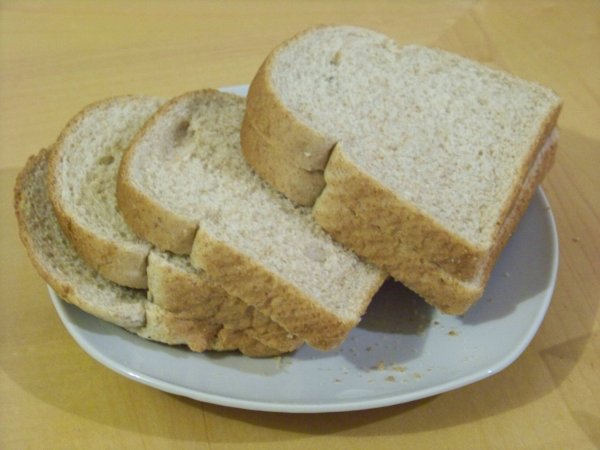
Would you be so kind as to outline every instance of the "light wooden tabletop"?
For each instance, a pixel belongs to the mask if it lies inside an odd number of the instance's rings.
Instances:
[[[337,448],[341,449],[432,448],[600,448],[600,1],[518,1],[294,2],[92,1],[64,0],[51,2],[7,1],[0,2],[0,256],[0,449],[45,448],[125,448],[276,449]],[[18,237],[12,206],[12,190],[16,174],[28,156],[52,142],[66,121],[88,102],[128,92],[170,96],[199,88],[248,83],[266,54],[282,40],[307,27],[319,23],[348,23],[373,28],[404,42],[438,46],[492,64],[551,87],[563,97],[565,105],[559,122],[562,134],[557,162],[543,185],[554,212],[560,239],[560,267],[555,293],[548,314],[532,343],[517,361],[499,374],[461,389],[403,405],[350,413],[291,415],[238,410],[180,398],[130,381],[94,361],[70,338],[49,301],[45,285],[29,263]]]

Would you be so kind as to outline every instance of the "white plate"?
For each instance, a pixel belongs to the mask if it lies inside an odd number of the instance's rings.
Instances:
[[[77,343],[97,361],[128,378],[164,391],[211,403],[253,410],[288,412],[325,412],[359,410],[398,404],[442,393],[477,381],[503,370],[523,352],[540,326],[552,296],[558,265],[558,241],[553,216],[542,190],[538,189],[526,214],[498,261],[482,299],[463,318],[444,315],[431,308],[399,284],[388,282],[376,296],[363,320],[338,350],[323,354],[306,346],[289,356],[267,359],[253,359],[236,354],[192,353],[184,348],[168,346],[144,340],[120,328],[95,318],[64,302],[50,289],[51,298],[62,321]],[[225,89],[244,95],[246,86]]]

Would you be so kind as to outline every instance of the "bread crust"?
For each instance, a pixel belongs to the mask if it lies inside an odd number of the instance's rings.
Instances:
[[[313,30],[307,30],[286,41],[272,52],[258,70],[249,88],[247,99],[247,107],[245,115],[253,122],[253,126],[266,138],[283,139],[286,145],[278,146],[277,151],[282,152],[290,163],[299,168],[309,171],[323,171],[335,142],[334,138],[320,133],[297,118],[295,113],[289,110],[279,99],[272,82],[272,66],[281,51]]]
[[[462,238],[450,235],[441,225],[411,204],[398,198],[396,194],[365,173],[349,159],[339,143],[334,150],[325,173],[326,186],[313,207],[313,215],[318,223],[334,237],[360,254],[367,252],[377,256],[378,265],[388,271],[400,259],[399,254],[400,248],[407,247],[420,254],[422,258],[432,261],[445,269],[454,268],[459,269],[449,274],[466,280],[473,276],[477,269],[480,258],[484,255],[484,251],[474,247]],[[338,217],[337,209],[344,205],[352,210],[352,216],[347,216],[355,226],[361,222],[364,232],[357,234],[357,230],[351,230],[342,217]]]
[[[525,184],[534,164],[539,158],[541,152],[546,141],[557,127],[558,118],[562,108],[562,102],[558,97],[543,119],[536,138],[526,154],[525,162],[518,168],[519,174],[510,194],[506,197],[501,211],[499,215],[501,219],[495,223],[495,227],[492,233],[492,248],[486,249],[488,254],[492,251],[503,231],[504,224],[509,214],[514,208],[519,201],[520,193],[523,188],[528,188]],[[552,163],[554,160],[554,153],[558,147],[554,143],[550,151]],[[545,171],[538,182],[539,185],[546,173]]]
[[[197,227],[197,222],[185,216],[177,214],[164,207],[143,191],[128,174],[133,171],[133,165],[136,152],[136,143],[139,136],[143,135],[148,128],[153,127],[160,112],[156,113],[146,123],[134,138],[130,147],[123,156],[119,170],[117,181],[117,205],[126,222],[136,234],[150,242],[162,250],[170,251],[176,254],[186,255],[190,253]],[[160,109],[169,108],[177,99],[172,99]]]
[[[324,186],[323,172],[331,152],[336,142],[333,138],[323,135],[304,123],[280,101],[275,91],[271,80],[272,64],[281,50],[312,30],[311,29],[297,35],[274,50],[260,67],[249,88],[241,133],[242,152],[250,165],[260,176],[294,202],[301,205],[312,205]]]
[[[141,337],[170,345],[185,345],[194,352],[217,351],[239,351],[246,356],[259,357],[267,357],[281,354],[281,351],[267,346],[249,336],[242,330],[229,329],[213,321],[183,317],[164,309],[150,302],[146,302],[146,323],[143,327],[128,329]]]
[[[199,352],[203,352],[212,348],[217,338],[220,326],[214,322],[195,320],[181,317],[148,301],[145,306],[146,310],[146,323],[144,327],[128,329],[132,332],[143,338],[148,339],[170,345],[187,345],[192,351]]]
[[[206,274],[198,274],[177,268],[152,251],[148,259],[148,278],[149,284],[147,308],[147,323],[144,329],[130,330],[139,335],[172,345],[185,344],[193,351],[202,352],[207,350],[224,351],[238,350],[247,356],[264,357],[276,355],[296,350],[304,341],[288,338],[287,333],[271,321],[259,327],[255,327],[257,321],[253,321],[252,312],[248,306],[239,300],[230,297],[225,291],[210,280]]]
[[[120,246],[91,232],[79,224],[57,203],[53,202],[56,216],[63,230],[82,259],[104,277],[120,285],[143,290],[147,288],[146,261],[149,247],[143,246],[128,247]]]
[[[539,155],[535,162],[532,165],[526,177],[522,187],[506,215],[504,222],[498,232],[494,245],[490,251],[479,276],[483,287],[485,287],[497,260],[502,251],[515,231],[520,221],[526,212],[536,190],[541,184],[543,180],[554,164],[558,145],[554,144],[546,151]]]
[[[291,333],[303,337],[309,345],[322,350],[329,350],[341,344],[351,329],[355,327],[359,319],[343,321],[335,315],[317,305],[291,284],[286,282],[253,259],[228,245],[212,238],[199,227],[191,256],[192,264],[205,270],[231,295],[241,298],[258,309],[264,314],[284,326]],[[370,290],[362,300],[361,315],[365,312],[370,300],[386,278],[382,273],[380,278],[374,280]]]
[[[283,148],[291,148],[286,145],[281,145],[277,138],[269,140],[257,128],[246,113],[242,124],[241,133],[242,152],[246,160],[256,173],[264,179],[277,190],[281,192],[297,204],[307,206],[312,205],[325,186],[325,182],[322,170],[309,171],[298,167],[291,162],[285,159],[286,155],[277,151]],[[257,113],[261,118],[266,113]],[[284,140],[289,135],[283,135]]]
[[[221,327],[230,331],[222,333],[232,345],[238,345],[236,339],[248,347],[253,340],[262,343],[268,354],[294,351],[303,344],[303,340],[293,336],[267,317],[241,300],[231,296],[205,273],[194,273],[178,269],[152,251],[149,257],[148,275],[151,298],[155,304],[168,311],[176,314],[179,319],[208,321],[214,324],[222,324]],[[254,353],[258,352],[259,346],[255,345]]]

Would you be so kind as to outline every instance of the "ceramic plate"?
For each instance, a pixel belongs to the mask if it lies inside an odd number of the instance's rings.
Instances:
[[[498,261],[482,299],[462,317],[444,315],[430,307],[400,284],[388,281],[376,296],[362,321],[338,350],[324,353],[305,346],[291,355],[267,359],[253,359],[234,353],[193,353],[182,347],[172,347],[144,340],[120,328],[91,316],[64,302],[50,289],[51,298],[66,328],[81,347],[100,363],[129,378],[164,391],[215,404],[254,410],[289,412],[325,412],[359,410],[398,404],[446,392],[491,376],[509,365],[523,352],[540,326],[552,296],[558,265],[558,239],[552,213],[542,190],[538,189],[526,214]],[[247,86],[239,86],[225,89],[244,96]]]

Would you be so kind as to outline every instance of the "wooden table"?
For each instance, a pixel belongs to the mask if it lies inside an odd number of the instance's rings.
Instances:
[[[47,2],[3,1],[0,5],[0,185],[1,202],[0,399],[0,449],[45,448],[133,448],[268,449],[527,448],[600,448],[600,3],[567,1],[496,2],[484,1],[436,2],[294,2],[90,1],[66,0]],[[557,286],[549,312],[531,345],[515,363],[497,375],[462,389],[403,405],[359,412],[312,415],[291,415],[238,410],[179,398],[125,379],[92,360],[68,335],[49,302],[45,286],[31,266],[19,241],[12,209],[12,188],[17,172],[29,155],[53,141],[66,121],[88,102],[122,93],[143,93],[171,96],[193,89],[247,83],[271,48],[292,34],[317,23],[348,23],[374,28],[400,40],[438,46],[487,62],[554,88],[566,100],[560,123],[562,134],[557,163],[543,185],[556,215],[560,241],[561,260]]]

